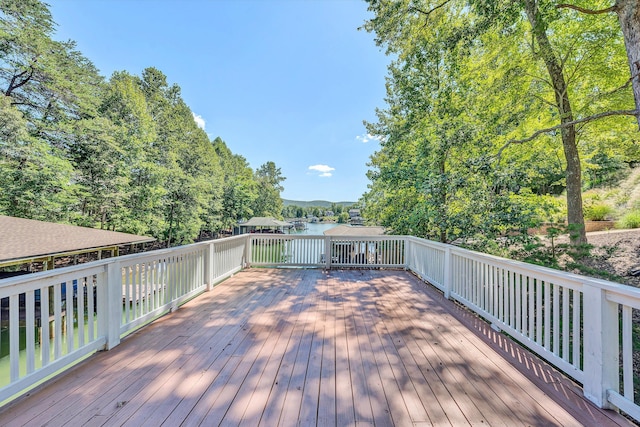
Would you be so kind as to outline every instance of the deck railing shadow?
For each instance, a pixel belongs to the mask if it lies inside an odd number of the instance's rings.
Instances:
[[[259,267],[343,269],[400,268],[409,270],[441,291],[444,297],[461,304],[487,321],[496,333],[505,333],[581,384],[584,396],[599,407],[620,409],[640,421],[634,373],[634,338],[633,310],[640,309],[640,290],[628,286],[514,261],[410,236],[311,236],[250,234],[179,247],[120,257],[0,281],[0,301],[2,305],[0,357],[0,402],[6,402],[24,393],[35,385],[97,351],[115,348],[124,336],[170,311],[244,268]]]

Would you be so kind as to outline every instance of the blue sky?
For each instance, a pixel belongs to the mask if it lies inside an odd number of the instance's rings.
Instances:
[[[367,136],[362,120],[375,121],[375,109],[384,107],[386,65],[391,61],[373,41],[373,35],[357,29],[370,16],[364,1],[353,0],[48,0],[52,14],[59,27],[55,39],[76,41],[80,51],[93,62],[104,76],[108,77],[115,71],[124,70],[139,75],[145,67],[155,66],[166,75],[170,84],[176,83],[182,88],[182,95],[211,139],[220,136],[234,153],[244,156],[254,170],[269,160],[275,162],[285,177],[283,198],[297,200],[356,201],[366,190],[368,181],[366,176],[368,157],[380,147],[378,141]]]

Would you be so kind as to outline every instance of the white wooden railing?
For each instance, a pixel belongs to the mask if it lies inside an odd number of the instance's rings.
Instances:
[[[632,309],[640,309],[640,289],[616,283],[591,278],[475,252],[453,246],[411,237],[408,241],[408,268],[430,283],[442,290],[446,297],[457,301],[474,311],[500,329],[582,384],[585,397],[601,407],[616,407],[640,421],[640,408],[637,404],[637,395],[634,391],[633,356],[633,344],[640,336],[633,332]]]
[[[406,264],[405,256],[407,239],[403,236],[378,236],[356,237],[328,236],[306,236],[271,234],[251,234],[251,242],[249,247],[248,264],[253,266],[304,267],[320,267],[324,268],[341,267],[369,267],[404,268]]]
[[[21,393],[43,379],[98,350],[114,348],[122,337],[245,267],[402,268],[410,270],[442,291],[446,297],[463,304],[582,384],[585,396],[599,406],[618,408],[640,421],[640,407],[635,403],[633,349],[634,339],[640,339],[634,332],[633,309],[640,309],[640,289],[505,259],[427,240],[403,236],[307,236],[264,234],[250,234],[174,248],[109,259],[72,267],[8,279],[0,281],[3,333],[8,332],[9,356],[0,360],[0,369],[8,374],[0,378],[0,402]]]
[[[122,337],[159,316],[176,308],[184,302],[244,267],[248,237],[240,236],[231,238],[108,259],[76,266],[0,280],[1,325],[0,344],[8,348],[8,355],[0,359],[0,403],[22,393],[58,371],[71,365],[98,350],[110,349],[119,344]]]

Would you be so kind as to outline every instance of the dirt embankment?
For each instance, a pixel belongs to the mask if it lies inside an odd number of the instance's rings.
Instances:
[[[640,270],[640,229],[635,229],[631,230],[616,230],[588,233],[588,243],[594,246],[591,252],[591,257],[579,260],[581,263],[598,270],[603,270],[619,277],[622,283],[640,288],[640,275],[638,271]]]

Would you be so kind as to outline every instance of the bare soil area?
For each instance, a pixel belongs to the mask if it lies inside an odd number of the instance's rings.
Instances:
[[[619,282],[640,288],[640,275],[637,270],[640,270],[640,229],[633,229],[631,230],[615,230],[587,233],[588,243],[594,246],[591,252],[591,257],[581,259],[580,263],[597,270],[602,270],[619,277]],[[586,273],[577,271],[575,273],[584,274]],[[636,271],[635,275],[631,274]]]

